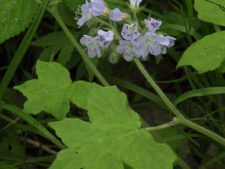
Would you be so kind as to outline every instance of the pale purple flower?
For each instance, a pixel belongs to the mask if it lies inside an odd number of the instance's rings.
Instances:
[[[167,48],[173,46],[175,42],[174,42],[176,39],[172,37],[168,36],[157,35],[153,33],[149,33],[149,32],[143,36],[139,38],[137,42],[138,54],[144,58],[146,58],[147,57],[149,53],[155,56],[157,56],[161,54],[166,54],[167,52]]]
[[[158,35],[154,35],[153,37],[156,41],[157,43],[163,46],[170,47],[174,46],[176,38],[169,36]]]
[[[90,11],[93,16],[97,16],[104,15],[106,13],[107,13],[108,10],[104,5],[102,0],[91,0]]]
[[[134,57],[138,57],[138,53],[137,46],[136,42],[133,41],[121,40],[120,40],[119,44],[120,43],[118,47],[117,45],[116,51],[117,53],[122,54],[124,55],[124,59],[127,61],[131,61]]]
[[[104,48],[108,48],[109,44],[110,45],[114,38],[114,33],[111,31],[106,32],[102,30],[99,30],[98,32],[98,36],[97,36],[99,40],[98,42],[99,46]]]
[[[162,23],[162,21],[159,21],[153,18],[152,17],[150,21],[149,21],[145,19],[145,23],[146,23],[148,28],[148,32],[153,33],[160,28],[160,27]]]
[[[123,38],[127,40],[133,40],[137,39],[140,35],[139,31],[138,30],[138,24],[134,24],[128,25],[130,24],[124,24],[121,35],[122,35]]]
[[[139,4],[143,1],[141,0],[130,0],[131,9],[132,8],[139,7]]]
[[[154,34],[146,33],[145,35],[139,38],[137,42],[138,46],[138,52],[139,56],[143,56],[141,57],[145,58],[147,57],[149,53],[155,56],[160,55],[161,53],[161,45],[159,45],[153,37],[155,36]]]
[[[170,42],[168,46],[166,47],[171,47],[175,45],[175,42],[176,38],[169,36],[165,36],[165,38],[167,38]]]
[[[91,17],[90,9],[90,5],[87,1],[87,0],[86,1],[86,3],[81,6],[82,15],[81,18],[78,19],[77,23],[79,26],[80,28],[83,24],[84,25],[85,22],[91,19],[92,15]]]
[[[88,55],[91,59],[92,58],[96,57],[96,54],[100,59],[101,55],[101,51],[98,44],[98,38],[96,37],[93,38],[93,37],[86,35],[85,35],[80,39],[80,43],[88,48]]]
[[[126,18],[127,17],[126,14],[121,12],[119,8],[116,8],[112,10],[109,16],[111,20],[118,22],[119,22]]]

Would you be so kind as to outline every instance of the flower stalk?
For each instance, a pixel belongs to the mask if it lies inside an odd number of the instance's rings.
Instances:
[[[83,49],[79,44],[72,34],[63,21],[61,17],[58,12],[57,8],[53,9],[52,11],[52,9],[48,11],[55,17],[56,20],[59,24],[65,33],[66,35],[74,46],[78,51],[83,59],[84,61],[92,71],[101,83],[105,86],[109,86],[109,84],[93,63],[91,61],[88,57],[83,50]]]

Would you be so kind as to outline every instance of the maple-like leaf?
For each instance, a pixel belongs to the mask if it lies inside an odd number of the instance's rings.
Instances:
[[[24,105],[24,111],[29,113],[36,114],[41,113],[39,112],[44,111],[51,114],[58,119],[62,119],[65,118],[70,109],[71,87],[72,82],[68,70],[59,64],[54,62],[49,63],[41,61],[37,61],[36,68],[38,79],[28,81],[23,84],[19,86],[13,87],[23,93],[23,95],[27,97],[27,100]]]
[[[76,98],[78,99],[73,99],[73,103],[79,105],[88,110],[88,114],[90,122],[83,121],[76,118],[67,118],[61,121],[48,123],[56,132],[56,133],[68,147],[70,151],[70,153],[59,154],[50,169],[58,169],[56,164],[60,161],[64,164],[61,169],[71,169],[75,168],[94,169],[124,169],[124,164],[133,168],[134,169],[172,169],[174,161],[176,160],[176,156],[168,145],[156,142],[150,133],[143,128],[141,128],[140,116],[129,107],[126,95],[121,92],[115,87],[102,87],[95,84],[93,85],[86,82],[79,82],[72,84],[77,86],[73,89],[73,93],[77,93]],[[76,162],[78,155],[79,157],[79,163],[73,163],[73,166],[65,164],[71,163],[71,154]],[[82,101],[79,100],[79,93],[82,98]],[[62,160],[63,157],[66,160]]]

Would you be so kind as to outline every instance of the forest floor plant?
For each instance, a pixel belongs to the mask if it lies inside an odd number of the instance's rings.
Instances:
[[[125,5],[125,12],[117,8],[111,9],[111,1],[95,0],[85,1],[78,9],[74,17],[77,22],[78,29],[85,25],[90,28],[89,35],[83,35],[79,43],[73,33],[67,26],[60,13],[58,5],[59,1],[37,0],[40,5],[39,10],[32,24],[26,34],[9,65],[0,85],[1,110],[7,110],[24,120],[37,129],[38,133],[50,141],[62,150],[58,154],[50,169],[62,168],[67,169],[77,168],[92,169],[105,168],[109,169],[132,168],[136,169],[149,168],[173,168],[175,161],[183,168],[190,168],[168,145],[156,142],[151,135],[152,132],[176,126],[183,125],[201,133],[218,143],[224,148],[225,144],[225,138],[214,132],[198,124],[187,117],[188,112],[180,111],[176,106],[160,88],[142,63],[148,60],[153,56],[158,57],[163,55],[175,45],[176,39],[159,28],[164,26],[164,22],[153,18],[154,12],[144,20],[139,11],[148,11],[148,9],[140,7],[142,0],[131,0],[127,2],[119,1],[114,3]],[[90,74],[94,74],[104,87],[92,83],[81,81],[71,81],[69,71],[56,62],[37,61],[36,68],[37,79],[30,80],[14,88],[22,92],[27,99],[22,110],[14,105],[7,104],[4,95],[30,44],[37,30],[46,9],[51,13],[69,40],[81,57]],[[114,86],[111,86],[106,77],[96,66],[95,61],[99,59],[106,59],[113,64],[117,64],[122,57],[128,62],[134,63],[150,85],[158,95],[160,104],[167,106],[167,110],[173,114],[172,120],[164,124],[146,128],[139,116],[128,104],[127,97]],[[185,25],[185,30],[179,27],[177,29],[187,32],[187,40],[191,46],[186,50],[178,63],[178,67],[190,65],[196,69],[199,74],[214,70],[224,72],[224,55],[225,34],[219,26],[214,25],[218,32],[204,37],[200,40],[199,34],[192,29],[194,23],[192,7],[192,1],[187,0],[188,14],[190,23]],[[191,97],[210,95],[209,100],[219,107],[218,110],[221,121],[225,120],[224,115],[222,99],[211,95],[224,93],[224,88],[214,87],[202,89],[197,89],[197,87],[209,86],[209,81],[203,77],[198,81],[196,72],[190,75],[191,70],[186,67],[184,69],[190,84],[193,89],[191,94],[178,98],[176,104]],[[195,7],[201,19],[215,24],[224,26],[225,12],[225,2],[195,0]],[[41,124],[29,114],[37,115],[44,111],[53,116],[56,120],[47,124],[56,131],[56,135],[61,138],[64,145]],[[70,102],[87,112],[89,120],[82,120],[78,118],[67,118],[70,108]],[[175,0],[175,9],[183,11],[183,6]],[[218,11],[217,15],[208,16],[207,13],[213,10]],[[222,76],[217,75],[216,80],[225,81]],[[4,115],[0,117],[14,123]],[[137,91],[137,86],[130,86],[133,90]],[[152,98],[157,97],[149,93],[148,97]],[[9,165],[0,162],[0,167]],[[224,130],[219,127],[220,133],[224,134]],[[214,54],[217,60],[209,57]],[[214,75],[209,75],[211,82]],[[67,3],[78,4],[68,0]],[[192,37],[199,41],[194,43]],[[199,102],[205,103],[200,97]],[[210,109],[206,103],[206,110]],[[139,93],[146,92],[141,89]],[[209,7],[206,11],[204,7]],[[159,13],[155,14],[161,17]],[[183,23],[187,22],[185,18]]]

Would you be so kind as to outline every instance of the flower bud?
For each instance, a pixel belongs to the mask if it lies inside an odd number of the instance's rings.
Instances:
[[[113,51],[109,57],[109,62],[113,64],[114,64],[118,63],[119,59],[119,55],[116,53],[114,52]]]
[[[139,6],[139,4],[143,1],[141,0],[130,0],[130,6],[132,9],[140,7]]]

